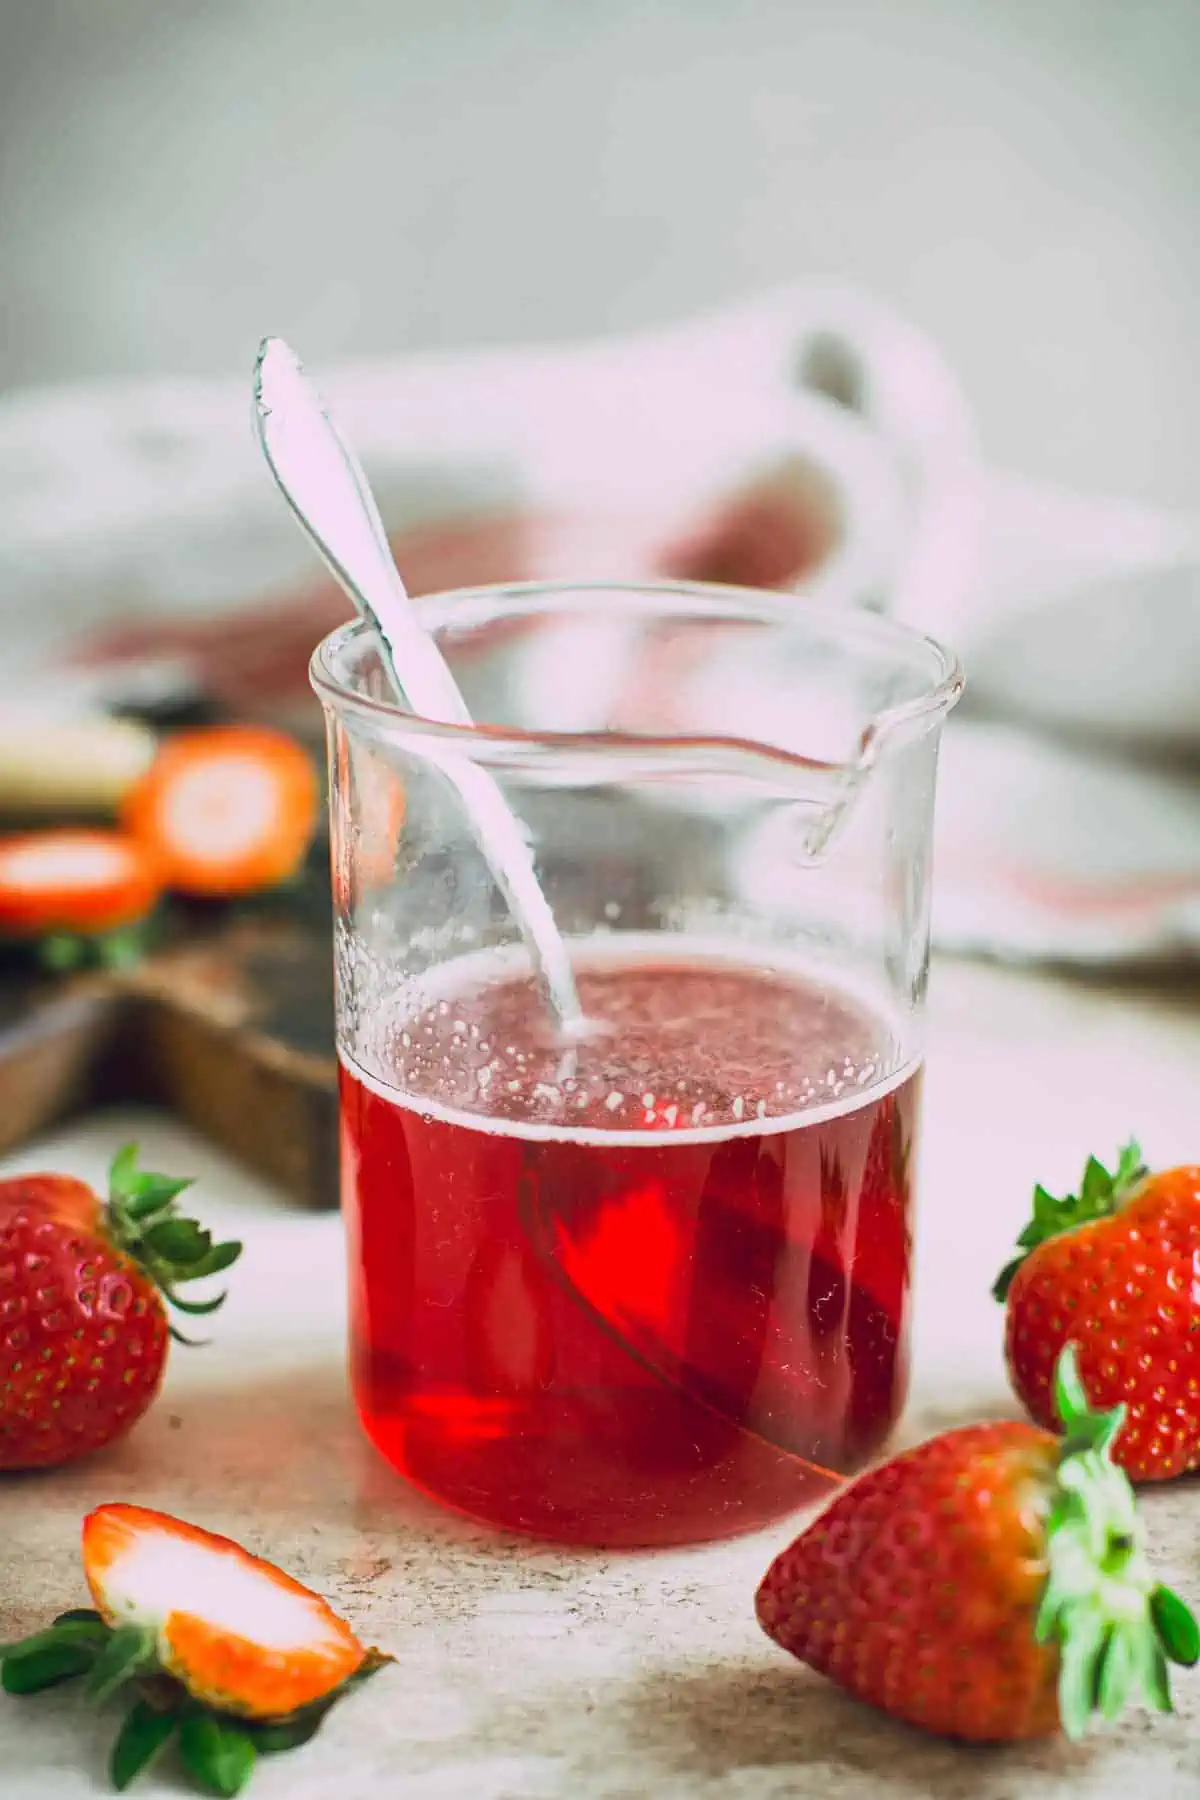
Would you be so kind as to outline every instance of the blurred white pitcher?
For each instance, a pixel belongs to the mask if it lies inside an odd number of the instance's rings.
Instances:
[[[391,531],[522,510],[637,514],[648,532],[673,531],[754,484],[781,484],[820,526],[820,554],[804,574],[804,586],[836,603],[878,606],[955,644],[975,694],[1004,714],[1141,743],[1200,750],[1200,534],[1194,521],[1109,501],[1057,493],[981,468],[970,409],[938,348],[885,305],[843,284],[809,281],[661,330],[597,343],[402,357],[318,372],[363,454]],[[310,573],[257,465],[245,414],[243,369],[222,383],[149,381],[12,395],[0,400],[0,617],[7,641],[0,695],[27,689],[32,672],[54,666],[56,640],[127,617],[212,617],[279,598]],[[600,712],[622,659],[616,641],[595,642],[583,657]],[[566,647],[546,641],[530,659],[529,680],[544,681],[547,658],[561,672]],[[607,565],[602,533],[580,575],[635,575]]]

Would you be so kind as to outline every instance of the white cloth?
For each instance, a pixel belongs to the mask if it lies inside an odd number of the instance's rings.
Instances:
[[[939,821],[936,934],[944,945],[1015,957],[1122,960],[1200,951],[1200,780],[1117,759],[1127,749],[1200,759],[1200,526],[1140,507],[1047,491],[981,466],[968,405],[937,347],[869,296],[814,281],[663,331],[605,343],[402,359],[322,372],[322,386],[369,468],[391,530],[512,509],[611,513],[661,533],[761,479],[792,480],[825,535],[823,557],[805,585],[839,602],[875,604],[953,644],[966,664],[970,690],[1003,725],[983,725],[967,711],[948,730]],[[55,664],[63,638],[129,616],[182,616],[257,606],[310,577],[312,555],[273,490],[250,437],[249,374],[226,383],[152,382],[28,393],[0,401],[0,620],[6,640],[0,706],[44,676],[63,695]],[[1103,749],[1064,748],[1046,732],[1086,731]]]

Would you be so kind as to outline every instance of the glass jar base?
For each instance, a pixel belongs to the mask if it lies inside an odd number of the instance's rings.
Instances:
[[[696,1545],[751,1533],[825,1502],[848,1476],[827,1471],[760,1438],[663,1389],[660,1396],[644,1389],[605,1402],[602,1426],[598,1422],[595,1401],[583,1396],[488,1401],[448,1395],[392,1407],[359,1403],[360,1417],[368,1438],[391,1466],[430,1500],[491,1528],[569,1546],[605,1549],[643,1549]]]

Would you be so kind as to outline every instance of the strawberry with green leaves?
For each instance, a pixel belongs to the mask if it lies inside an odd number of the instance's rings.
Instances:
[[[1156,1580],[1147,1558],[1132,1487],[1110,1456],[1123,1411],[1090,1409],[1069,1347],[1057,1364],[1055,1391],[1062,1438],[1017,1420],[983,1423],[948,1432],[874,1469],[846,1489],[770,1566],[757,1593],[757,1618],[777,1644],[854,1695],[898,1719],[952,1738],[982,1742],[1017,1741],[1063,1730],[1076,1738],[1096,1712],[1110,1718],[1139,1694],[1153,1709],[1170,1710],[1169,1664],[1190,1666],[1200,1660],[1200,1628],[1182,1600]]]
[[[1013,1388],[1036,1422],[1052,1426],[1054,1364],[1068,1338],[1077,1346],[1081,1376],[1097,1405],[1125,1407],[1125,1420],[1113,1456],[1135,1481],[1164,1480],[1200,1467],[1200,1165],[1150,1172],[1135,1142],[1124,1147],[1113,1172],[1091,1157],[1077,1193],[1056,1199],[1040,1186],[1034,1190],[1033,1215],[1018,1239],[1019,1254],[1003,1271],[992,1291],[1006,1306],[1006,1357]]]
[[[391,1659],[362,1645],[348,1626],[317,1594],[232,1541],[150,1509],[118,1503],[99,1507],[83,1522],[83,1571],[96,1606],[62,1613],[44,1632],[0,1649],[0,1685],[11,1695],[29,1695],[81,1676],[90,1699],[99,1705],[120,1691],[131,1702],[109,1758],[112,1784],[122,1791],[173,1742],[185,1769],[203,1792],[232,1797],[245,1788],[259,1757],[299,1747],[315,1734],[333,1704]]]
[[[178,1198],[191,1183],[140,1170],[134,1146],[126,1146],[113,1160],[106,1203],[79,1181],[63,1175],[37,1174],[0,1182],[0,1471],[50,1467],[99,1449],[129,1429],[151,1404],[162,1381],[170,1338],[188,1342],[170,1321],[168,1308],[187,1316],[213,1313],[225,1297],[189,1300],[178,1292],[186,1284],[222,1273],[240,1256],[240,1243],[214,1241],[210,1233],[180,1211]]]

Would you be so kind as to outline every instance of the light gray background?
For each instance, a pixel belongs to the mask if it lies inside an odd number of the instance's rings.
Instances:
[[[989,455],[1032,473],[1165,502],[1200,502],[1195,420],[1200,389],[1200,144],[1196,116],[1200,5],[1191,0],[450,0],[0,0],[0,387],[136,371],[242,371],[264,329],[293,335],[311,359],[473,341],[568,336],[659,321],[762,284],[810,273],[844,273],[871,283],[941,338],[977,405]]]

